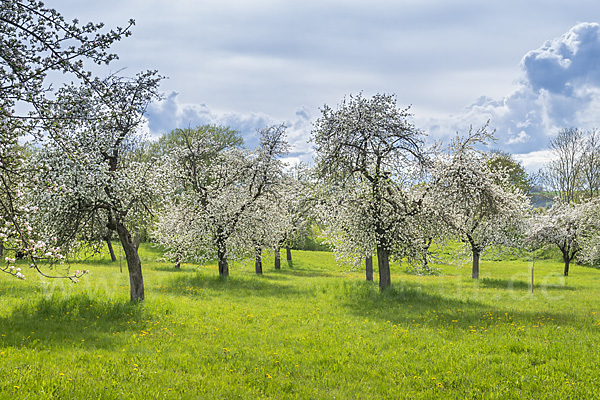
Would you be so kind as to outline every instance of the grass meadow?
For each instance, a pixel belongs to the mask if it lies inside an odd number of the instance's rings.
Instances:
[[[282,399],[584,399],[597,398],[600,388],[600,270],[574,265],[568,278],[561,277],[562,266],[558,260],[536,261],[533,294],[529,283],[531,262],[524,260],[482,262],[480,281],[470,279],[470,265],[441,265],[441,276],[417,276],[405,274],[403,266],[393,266],[392,289],[380,294],[377,283],[365,282],[363,271],[347,273],[335,264],[331,253],[295,251],[291,266],[282,257],[282,270],[274,271],[271,258],[265,257],[263,276],[255,276],[253,264],[233,264],[230,279],[219,279],[216,265],[198,266],[185,263],[178,271],[169,263],[160,261],[161,251],[146,244],[141,247],[147,299],[141,304],[130,304],[127,272],[101,255],[70,268],[91,270],[78,284],[41,278],[28,270],[26,282],[0,275],[0,398],[23,399],[252,399],[259,398]]]

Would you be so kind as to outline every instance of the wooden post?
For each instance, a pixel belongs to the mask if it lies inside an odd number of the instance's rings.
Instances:
[[[535,255],[533,258],[532,256],[531,274],[531,292],[533,295],[534,289],[534,273]]]

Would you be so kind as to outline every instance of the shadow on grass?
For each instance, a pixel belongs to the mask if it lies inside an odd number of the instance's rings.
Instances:
[[[288,270],[281,270],[282,274],[290,275],[298,277],[339,277],[340,273],[321,271],[315,271],[314,269],[304,268],[299,268],[298,267]]]
[[[303,291],[294,286],[285,284],[290,278],[279,272],[262,275],[246,275],[225,277],[210,275],[202,272],[198,272],[194,274],[176,274],[175,276],[165,280],[164,284],[157,288],[162,292],[177,295],[199,296],[217,292],[227,292],[227,296],[242,297],[253,296],[276,297],[285,297],[302,295]]]
[[[530,290],[530,284],[529,282],[511,279],[509,280],[505,279],[485,278],[480,279],[480,286],[484,288],[504,289],[513,290]]]
[[[433,292],[429,292],[416,284],[406,283],[394,285],[382,293],[374,282],[353,282],[343,284],[343,303],[352,314],[363,317],[373,318],[406,327],[423,325],[435,328],[450,328],[457,329],[462,332],[472,332],[473,327],[485,329],[503,324],[515,327],[529,325],[536,321],[542,321],[549,325],[582,324],[577,315],[563,314],[555,312],[540,311],[512,310],[508,312],[503,308],[503,304],[493,305],[473,299],[460,299]]]
[[[143,304],[135,304],[125,300],[112,302],[105,299],[90,298],[87,294],[80,294],[65,297],[57,295],[47,298],[42,298],[35,303],[21,305],[15,308],[10,315],[0,320],[0,342],[3,346],[26,347],[42,347],[47,345],[71,347],[74,345],[83,347],[110,348],[118,346],[119,340],[115,336],[118,332],[137,331],[144,328],[144,309]]]
[[[152,265],[148,267],[150,269],[154,271],[167,272],[178,273],[182,273],[196,271],[197,267],[189,265],[183,264],[178,268],[176,268],[174,263],[168,262],[164,262],[166,263],[156,265]]]
[[[21,298],[30,296],[33,289],[29,286],[9,281],[4,281],[0,286],[0,298],[5,297],[10,297]]]
[[[530,282],[523,281],[519,280],[511,279],[482,278],[480,282],[482,288],[488,288],[500,289],[515,290],[524,290],[526,291],[531,290]],[[563,290],[572,291],[577,290],[573,287],[559,284],[550,284],[542,283],[542,284],[534,282],[534,291],[539,290]]]

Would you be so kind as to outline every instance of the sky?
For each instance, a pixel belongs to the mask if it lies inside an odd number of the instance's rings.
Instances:
[[[148,109],[148,128],[154,137],[172,130],[207,124],[227,125],[240,131],[249,147],[257,143],[257,130],[270,125],[284,123],[288,128],[288,140],[292,146],[289,161],[311,161],[313,147],[308,141],[313,124],[325,104],[335,109],[345,96],[362,92],[366,97],[378,93],[395,94],[399,108],[411,107],[414,124],[428,135],[428,140],[447,142],[458,133],[466,133],[471,125],[476,129],[490,120],[489,129],[496,129],[497,142],[491,147],[512,153],[531,172],[542,166],[549,156],[548,142],[561,128],[576,127],[586,130],[600,127],[600,2],[596,0],[395,0],[102,0],[46,0],[46,5],[61,12],[66,18],[105,23],[107,27],[124,26],[130,18],[136,21],[132,36],[113,46],[120,59],[110,65],[110,71],[132,76],[141,70],[156,69],[167,78],[160,86],[165,98]]]

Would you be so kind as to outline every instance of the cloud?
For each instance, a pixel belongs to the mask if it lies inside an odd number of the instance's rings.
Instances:
[[[518,155],[545,149],[549,140],[559,130],[566,127],[578,127],[584,129],[590,129],[599,125],[600,97],[600,23],[579,23],[561,36],[545,43],[539,48],[525,54],[520,64],[522,75],[513,93],[498,101],[488,97],[481,97],[466,107],[458,114],[446,120],[426,121],[432,127],[431,131],[434,137],[442,137],[450,132],[465,132],[471,125],[478,127],[490,121],[490,129],[495,129],[498,141],[494,146]]]
[[[525,131],[521,131],[516,137],[509,138],[509,141],[508,139],[507,144],[514,144],[523,143],[527,142],[530,138],[530,137]]]
[[[555,157],[551,150],[541,150],[523,154],[514,154],[514,158],[520,162],[528,171],[532,172],[536,172]]]
[[[308,142],[312,125],[312,115],[306,107],[301,107],[296,110],[292,118],[285,120],[281,120],[263,113],[238,113],[234,112],[218,113],[213,111],[205,104],[179,104],[177,92],[172,92],[164,100],[152,104],[148,109],[147,118],[150,135],[155,137],[177,128],[185,128],[203,125],[214,125],[227,126],[240,132],[247,147],[255,147],[258,143],[258,132],[262,129],[269,126],[283,124],[287,127],[287,138],[291,146],[290,155],[290,161],[299,160],[307,162],[311,159],[311,147]]]
[[[205,104],[189,106],[181,106],[177,100],[178,92],[171,92],[164,100],[152,104],[147,112],[148,124],[151,134],[155,136],[169,132],[174,129],[207,124],[211,124],[213,117],[211,112]]]
[[[600,25],[596,23],[580,23],[559,38],[546,42],[541,48],[529,52],[523,59],[521,64],[526,74],[527,80],[534,91],[538,92],[545,90],[551,93],[560,94],[571,96],[577,87],[589,85],[600,86],[600,31]]]
[[[578,127],[585,130],[600,126],[600,23],[581,23],[574,26],[563,35],[547,41],[538,48],[524,53],[519,66],[522,73],[516,79],[511,91],[504,98],[481,96],[451,117],[431,117],[415,115],[415,123],[434,140],[448,141],[457,132],[465,133],[472,125],[475,129],[489,122],[489,129],[494,130],[498,141],[490,146],[518,155],[546,150],[549,139],[564,127]],[[310,67],[318,69],[302,69],[304,64],[294,61],[294,68],[276,45],[271,52],[265,51],[271,57],[266,61],[261,58],[254,60],[253,68],[248,68],[247,62],[239,65],[244,70],[228,69],[217,63],[217,70],[227,69],[228,77],[239,76],[236,85],[241,95],[234,98],[243,106],[227,104],[233,98],[227,93],[215,88],[203,88],[206,93],[222,93],[225,100],[215,97],[208,97],[212,105],[183,103],[175,91],[149,109],[148,117],[150,130],[154,136],[174,129],[207,124],[224,125],[239,130],[244,138],[247,146],[252,147],[257,144],[257,131],[267,126],[283,123],[288,127],[288,138],[292,148],[289,158],[311,161],[312,149],[308,141],[315,115],[311,114],[312,108],[303,106],[295,108],[289,106],[290,97],[301,103],[311,104],[315,98],[324,98],[326,102],[335,101],[337,94],[350,90],[347,83],[331,86],[341,72],[330,67],[331,77],[316,67],[330,66],[325,60]],[[293,71],[294,81],[299,76],[304,88],[300,91],[289,80],[275,79],[278,70]],[[268,113],[216,111],[212,109],[269,109]],[[326,95],[311,88],[311,82],[327,88]],[[344,77],[340,82],[359,81],[364,85],[365,79]],[[268,81],[257,80],[266,65]],[[237,54],[238,49],[225,46],[227,55]],[[379,70],[376,76],[383,81],[387,75]],[[476,81],[494,81],[492,75]],[[250,71],[253,75],[249,78],[242,71]],[[538,165],[541,159],[537,159],[531,165]],[[274,95],[271,91],[272,87],[278,87]],[[348,74],[355,74],[359,70],[351,70]],[[448,88],[456,97],[460,94]],[[225,84],[223,80],[217,80],[220,85]],[[189,103],[195,100],[185,98]]]

